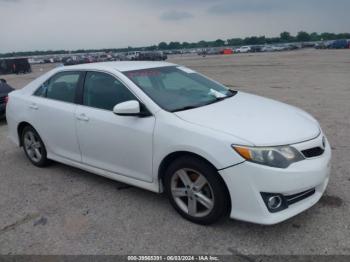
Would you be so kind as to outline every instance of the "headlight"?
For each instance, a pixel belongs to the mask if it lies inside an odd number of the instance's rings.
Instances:
[[[252,162],[273,167],[283,168],[287,168],[291,164],[298,161],[303,160],[304,158],[301,153],[294,148],[290,146],[266,147],[252,147],[238,146],[232,145],[233,149],[245,159]]]

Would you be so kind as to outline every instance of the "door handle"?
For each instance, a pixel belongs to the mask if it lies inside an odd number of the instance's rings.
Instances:
[[[34,110],[38,110],[40,108],[36,105],[38,104],[33,103],[29,105],[29,108]]]
[[[77,116],[77,119],[81,121],[85,121],[85,122],[89,121],[89,119],[85,114],[81,114]]]

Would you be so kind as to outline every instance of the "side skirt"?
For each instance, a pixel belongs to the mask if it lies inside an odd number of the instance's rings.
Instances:
[[[113,180],[127,184],[144,189],[157,193],[161,193],[160,188],[159,182],[156,178],[153,183],[150,183],[139,180],[121,175],[120,175],[107,171],[78,162],[74,161],[61,157],[60,157],[56,155],[50,154],[49,153],[48,158],[58,162],[64,164],[78,168],[88,172],[108,178]]]

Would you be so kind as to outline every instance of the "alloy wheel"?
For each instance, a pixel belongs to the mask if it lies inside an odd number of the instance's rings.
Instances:
[[[24,147],[26,152],[28,156],[33,162],[37,163],[41,161],[43,152],[43,147],[39,138],[35,133],[31,131],[27,131],[24,135],[23,138]]]
[[[178,207],[184,212],[191,216],[196,217],[205,217],[213,210],[214,206],[214,196],[212,188],[205,176],[199,172],[192,169],[183,168],[179,170],[174,173],[171,179],[171,193],[174,200]]]

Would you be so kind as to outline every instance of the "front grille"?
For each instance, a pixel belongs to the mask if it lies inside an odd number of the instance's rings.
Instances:
[[[316,147],[312,148],[301,151],[304,156],[304,157],[309,158],[315,157],[319,156],[323,154],[325,150],[323,148],[319,147]]]
[[[315,188],[312,189],[295,194],[291,195],[285,196],[284,197],[288,205],[291,205],[308,197],[309,197],[315,193]]]

